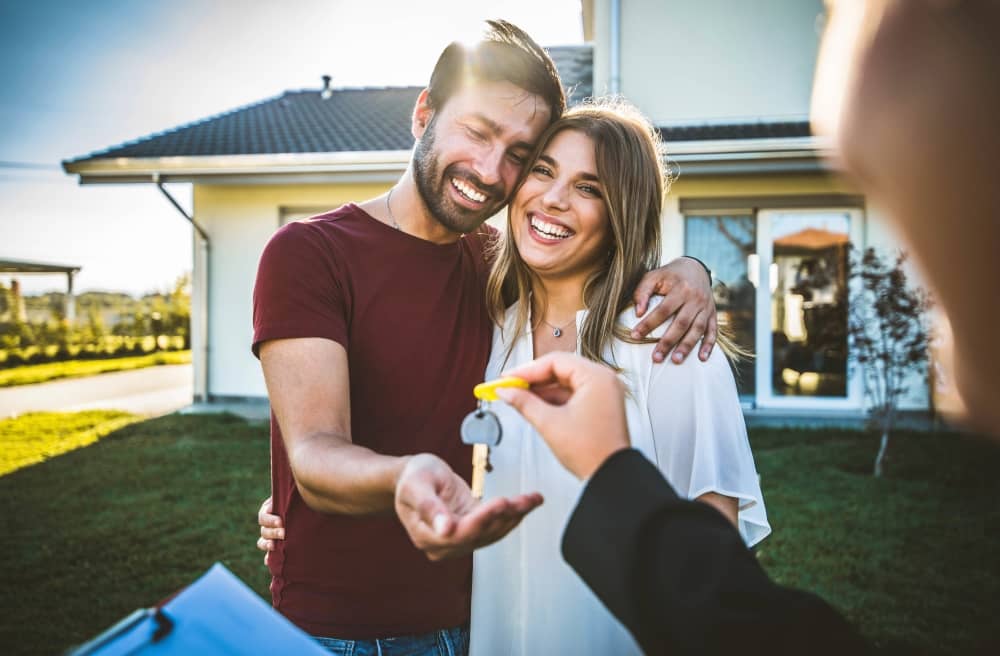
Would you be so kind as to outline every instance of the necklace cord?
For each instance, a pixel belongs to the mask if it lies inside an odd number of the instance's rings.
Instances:
[[[394,186],[388,192],[386,199],[386,206],[389,217],[392,222],[392,225],[396,230],[401,231],[401,228],[399,224],[396,220],[391,209],[390,201],[392,193],[394,190]]]

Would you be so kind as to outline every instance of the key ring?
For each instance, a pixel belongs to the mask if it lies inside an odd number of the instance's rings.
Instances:
[[[523,389],[529,389],[530,386],[528,382],[518,377],[508,376],[481,383],[475,386],[473,392],[474,396],[481,401],[496,401],[500,399],[496,394],[497,388],[507,387]]]

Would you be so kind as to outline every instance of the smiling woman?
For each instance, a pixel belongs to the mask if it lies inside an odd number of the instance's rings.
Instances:
[[[655,130],[634,108],[621,102],[603,101],[571,109],[543,134],[518,184],[489,284],[490,313],[497,324],[486,379],[552,351],[573,351],[617,369],[628,389],[626,409],[633,446],[659,467],[680,494],[713,506],[738,527],[747,544],[756,544],[770,531],[731,371],[724,355],[716,349],[705,363],[691,358],[682,364],[652,364],[653,342],[629,337],[638,319],[628,310],[635,282],[660,258],[660,215],[666,181]],[[626,654],[639,652],[630,636],[560,559],[560,534],[583,486],[562,467],[527,422],[508,405],[494,408],[503,426],[504,443],[491,452],[492,473],[485,479],[485,498],[498,498],[523,490],[538,490],[546,500],[511,537],[475,553],[471,634],[472,655],[520,653]]]
[[[573,108],[543,134],[532,158],[535,162],[526,170],[511,205],[507,238],[501,242],[488,289],[491,318],[502,326],[506,309],[519,299],[533,297],[533,307],[520,303],[514,323],[519,334],[527,324],[529,311],[546,324],[560,326],[585,307],[590,311],[579,336],[581,354],[602,361],[601,352],[614,336],[630,340],[619,325],[618,316],[632,303],[630,293],[645,272],[656,267],[661,256],[660,211],[668,179],[661,161],[659,136],[637,109],[622,101],[603,100]]]
[[[566,129],[555,135],[522,184],[511,210],[512,237],[523,261],[541,278],[587,277],[594,268],[608,239],[609,225],[601,184],[598,177],[592,141],[586,134],[574,129]]]

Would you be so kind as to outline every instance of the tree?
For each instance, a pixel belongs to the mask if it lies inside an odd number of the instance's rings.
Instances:
[[[191,290],[192,280],[190,272],[186,272],[177,278],[169,298],[170,312],[168,329],[172,334],[181,336],[183,340],[183,349],[190,349],[191,345],[190,338]]]
[[[923,289],[910,285],[903,267],[907,255],[900,250],[892,260],[869,247],[851,266],[851,277],[855,284],[850,310],[849,334],[852,360],[861,368],[871,421],[881,432],[880,447],[874,463],[874,474],[877,478],[883,474],[892,430],[896,420],[899,400],[907,390],[906,379],[910,373],[923,371],[928,355],[929,336],[926,313],[930,305],[929,295]]]
[[[14,309],[13,294],[1,281],[0,283],[0,319],[8,319],[7,315],[12,314]]]

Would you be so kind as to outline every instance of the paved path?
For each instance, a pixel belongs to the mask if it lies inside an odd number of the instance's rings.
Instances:
[[[130,371],[107,373],[83,378],[63,379],[39,384],[0,388],[0,419],[30,411],[75,411],[89,409],[117,409],[144,415],[162,415],[192,404],[193,388],[193,375],[192,364],[179,365],[163,365]]]

